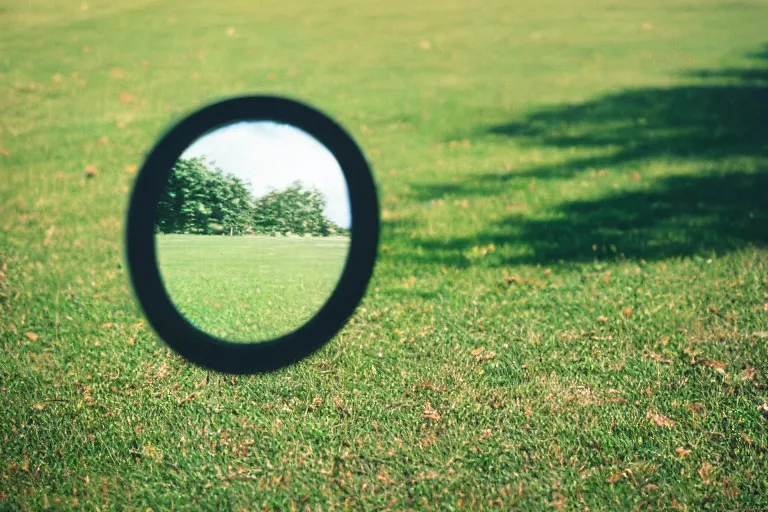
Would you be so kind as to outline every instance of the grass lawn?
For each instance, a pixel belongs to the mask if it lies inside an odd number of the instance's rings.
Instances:
[[[768,97],[768,4],[763,0],[569,0],[311,1],[5,0],[0,7],[0,505],[2,510],[427,510],[491,509],[552,510],[768,510]],[[316,356],[275,374],[242,378],[208,374],[173,355],[146,326],[130,292],[122,251],[125,208],[136,167],[170,123],[205,103],[240,93],[275,93],[305,100],[340,120],[369,156],[380,191],[383,221],[380,257],[366,299],[348,326]]]
[[[157,248],[161,272],[167,291],[181,313],[206,332],[230,341],[262,341],[276,338],[296,329],[308,321],[325,303],[337,284],[346,261],[350,239],[338,237],[247,237],[172,235],[158,235]]]

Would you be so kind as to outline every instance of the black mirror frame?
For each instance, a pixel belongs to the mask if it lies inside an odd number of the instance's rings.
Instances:
[[[180,121],[165,134],[150,152],[138,174],[129,201],[126,228],[126,251],[130,280],[139,303],[149,323],[159,337],[177,353],[194,364],[220,373],[244,375],[276,371],[306,358],[330,341],[345,325],[362,299],[372,275],[377,255],[379,235],[379,209],[376,187],[368,164],[362,152],[349,134],[332,119],[312,107],[292,99],[273,96],[244,96],[229,99],[207,106]],[[155,228],[157,217],[157,204],[174,164],[185,149],[208,131],[241,121],[271,121],[291,125],[306,132],[328,148],[338,161],[348,185],[352,221],[350,246],[343,272],[331,296],[313,318],[296,330],[273,340],[249,343],[234,343],[211,336],[194,326],[176,309],[163,284],[157,260]]]

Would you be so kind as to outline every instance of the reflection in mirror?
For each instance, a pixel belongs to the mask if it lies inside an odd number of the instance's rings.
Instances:
[[[314,316],[333,292],[345,264],[349,246],[351,221],[348,189],[342,172],[333,154],[307,133],[288,125],[259,121],[235,123],[208,133],[193,143],[176,162],[164,194],[159,203],[156,229],[158,262],[165,286],[176,307],[189,321],[208,334],[233,342],[270,340],[296,330]]]

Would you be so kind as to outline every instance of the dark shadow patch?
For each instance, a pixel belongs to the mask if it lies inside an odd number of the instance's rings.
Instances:
[[[529,255],[496,260],[500,264],[538,264],[555,263],[561,260],[580,262],[603,258],[623,258],[653,260],[717,253],[722,254],[750,246],[768,247],[768,168],[756,173],[734,173],[696,177],[675,176],[662,180],[650,190],[624,192],[595,200],[570,202],[560,205],[551,218],[529,220],[520,216],[511,216],[473,237],[436,241],[423,240],[418,243],[428,254],[432,253],[445,264],[475,247],[493,244],[499,248],[512,241],[530,247]]]
[[[480,174],[465,180],[412,186],[416,200],[427,201],[452,197],[481,198],[497,196],[500,191],[522,190],[532,178],[543,180],[570,179],[606,168],[629,172],[645,168],[650,162],[701,163],[706,173],[670,176],[653,182],[641,190],[625,191],[593,200],[562,203],[543,218],[532,219],[518,215],[506,217],[503,221],[480,225],[474,237],[446,239],[412,239],[411,249],[398,254],[413,263],[436,263],[461,266],[470,264],[465,255],[474,247],[492,244],[499,248],[514,243],[526,255],[485,258],[482,265],[521,263],[577,262],[608,257],[642,258],[649,260],[728,252],[751,246],[768,245],[768,46],[750,56],[758,60],[751,67],[697,72],[696,76],[713,82],[686,86],[632,89],[579,104],[547,108],[526,117],[523,121],[494,126],[477,137],[510,137],[518,147],[552,147],[580,154],[600,152],[597,156],[575,157],[559,164],[536,165],[503,174]]]

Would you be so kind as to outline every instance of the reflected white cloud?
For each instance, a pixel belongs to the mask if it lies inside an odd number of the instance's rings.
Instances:
[[[283,189],[298,180],[306,186],[314,187],[324,194],[327,202],[325,212],[328,218],[342,227],[349,228],[351,223],[347,185],[339,165],[332,153],[315,139],[306,133],[291,126],[269,122],[241,122],[214,131],[199,139],[182,154],[182,158],[203,157],[226,173],[233,174],[249,184],[255,197],[259,197],[274,189]]]

